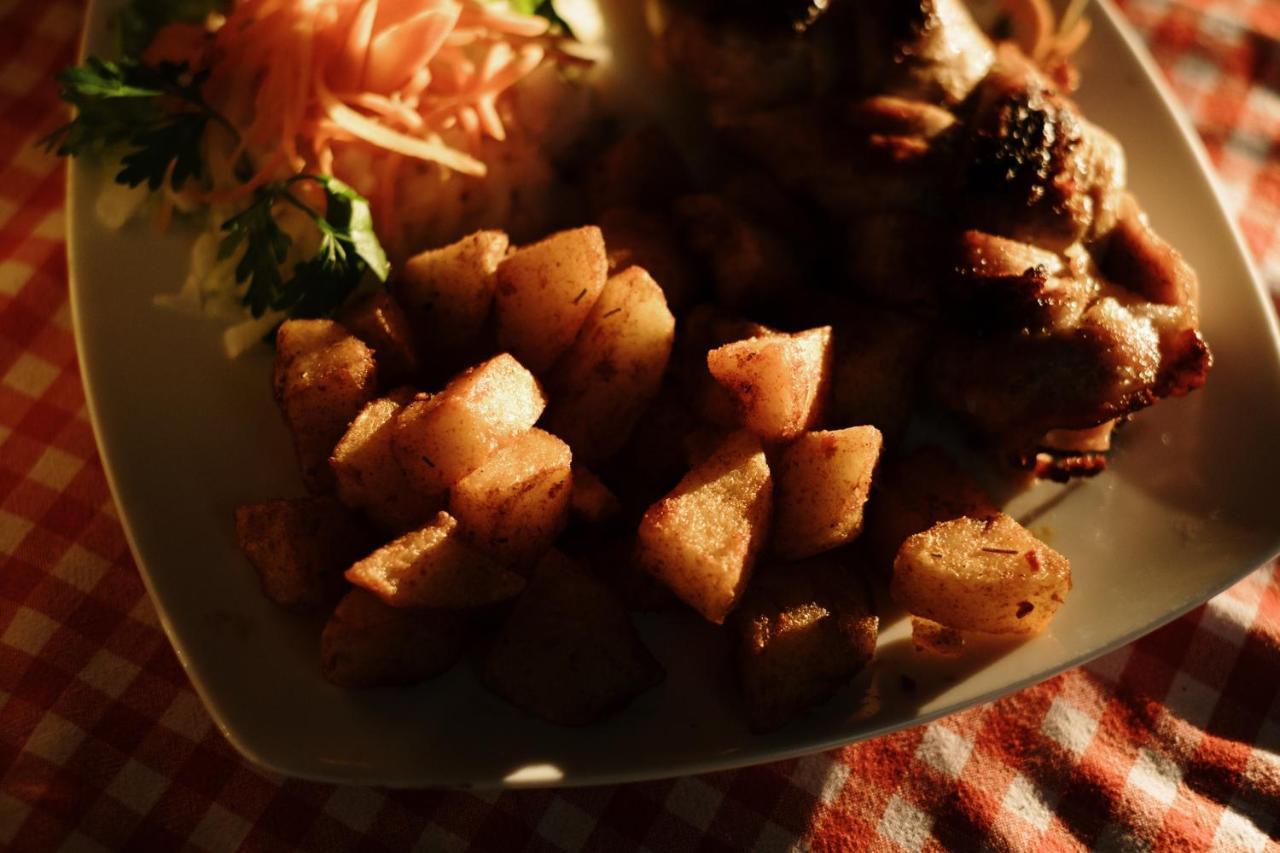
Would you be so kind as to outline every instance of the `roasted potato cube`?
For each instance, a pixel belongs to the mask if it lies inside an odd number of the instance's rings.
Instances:
[[[617,517],[621,511],[621,505],[617,496],[593,473],[583,466],[575,465],[572,468],[572,488],[570,502],[571,514],[589,524],[594,525],[606,523]]]
[[[567,524],[572,492],[571,453],[569,446],[555,436],[534,428],[503,448],[484,464],[458,482],[451,491],[449,506],[470,541],[504,565],[527,569],[548,549]]]
[[[399,304],[385,290],[378,290],[355,302],[343,310],[338,319],[348,330],[373,350],[379,381],[386,387],[411,380],[417,375],[419,368],[418,354],[407,316]]]
[[[649,508],[640,522],[637,541],[637,559],[640,565],[666,584],[680,599],[714,623],[721,624],[743,594],[756,560],[767,539],[772,505],[772,482],[766,458],[758,438],[745,431],[731,434],[703,464],[690,471],[672,492]]]
[[[1072,584],[1068,559],[1052,549],[1007,515],[998,514],[984,518],[963,517],[940,523],[907,539],[898,551],[891,586],[892,597],[909,612],[955,629],[997,633],[1036,633],[1043,629],[1063,602]]]
[[[863,509],[869,495],[872,479],[882,447],[881,433],[872,425],[834,431],[805,433],[779,452],[774,465],[776,513],[772,546],[779,555],[792,559],[810,556],[849,543],[861,533],[863,525]]]
[[[410,390],[369,402],[355,419],[334,450],[330,463],[335,475],[337,496],[346,506],[361,510],[379,527],[395,532],[411,529],[431,518],[444,506],[444,492],[426,493],[413,487],[396,457],[392,445],[397,416],[413,395]]]
[[[675,321],[666,304],[662,291],[643,269],[633,267],[610,278],[575,341],[558,364],[548,382],[552,400],[547,422],[549,428],[568,442],[579,459],[591,463],[610,457],[624,445],[636,422],[659,389],[674,339]]]
[[[651,126],[624,135],[609,146],[591,165],[586,182],[592,213],[597,214],[613,207],[662,208],[691,185],[692,179],[680,154],[662,130]]]
[[[676,375],[691,409],[700,417],[712,425],[732,430],[740,426],[740,412],[734,396],[714,378],[708,368],[707,352],[728,343],[778,334],[774,329],[737,317],[725,314],[717,308],[706,305],[699,305],[690,310],[681,320],[677,344],[677,360],[674,366]]]
[[[349,582],[376,594],[388,604],[397,607],[459,609],[483,606],[512,598],[525,587],[524,579],[498,565],[463,541],[456,520],[446,512],[440,512],[431,522],[392,541],[352,565],[344,574]]]
[[[708,353],[707,364],[712,375],[737,401],[742,425],[767,441],[786,441],[819,424],[824,414],[828,396],[831,352],[831,327],[822,327],[791,335],[781,334],[738,341],[724,345]]]
[[[462,654],[465,636],[465,617],[454,611],[395,608],[363,589],[352,589],[343,597],[321,633],[321,669],[325,679],[338,686],[349,688],[410,685],[447,671]]]
[[[839,426],[869,424],[876,426],[891,441],[905,428],[920,383],[916,380],[928,351],[928,327],[921,321],[900,313],[858,305],[856,315],[848,322],[837,325],[835,352],[832,371],[832,396],[830,422]]]
[[[965,643],[962,632],[921,617],[911,616],[912,640],[915,651],[947,657],[959,656],[963,651]]]
[[[351,422],[377,390],[373,354],[367,346],[331,320],[287,320],[276,334],[278,343],[275,374],[277,399],[291,434],[305,486],[314,493],[333,488],[334,478],[327,459]]]
[[[451,245],[417,254],[405,263],[396,282],[396,292],[418,334],[423,351],[433,356],[450,355],[469,350],[473,341],[479,338],[490,316],[495,286],[494,272],[508,250],[508,235],[501,231],[477,231]]]
[[[235,514],[237,543],[260,576],[264,594],[275,603],[291,608],[305,610],[329,605],[339,597],[343,587],[342,572],[372,545],[370,533],[358,519],[336,500],[328,496],[274,501],[237,507]]]
[[[497,268],[495,301],[498,342],[537,375],[544,373],[573,342],[605,285],[608,265],[603,237],[598,226],[587,226],[555,234],[537,243],[521,248],[501,262]]]
[[[647,270],[662,289],[668,305],[675,311],[691,304],[697,292],[697,282],[689,260],[685,255],[671,226],[666,217],[632,208],[614,208],[603,214],[599,222],[606,243],[610,273],[615,274],[633,266],[639,266]]]
[[[547,402],[535,377],[510,355],[502,354],[466,371],[453,380],[437,395],[411,403],[397,416],[392,445],[395,456],[416,488],[428,495],[444,490],[481,465],[500,448],[528,430],[537,421]]]
[[[860,579],[845,566],[825,561],[812,561],[807,563],[769,567],[758,573],[733,620],[738,638],[736,650],[737,666],[752,728],[760,732],[778,728],[805,710],[828,699],[871,660],[876,646],[878,623]]]
[[[936,523],[965,516],[988,517],[998,511],[978,486],[954,462],[945,452],[936,447],[926,447],[897,462],[877,478],[877,490],[867,507],[864,538],[868,543],[874,569],[888,576],[899,548],[908,537],[927,529]]]
[[[631,698],[659,682],[663,670],[640,641],[621,602],[608,589],[559,552],[549,552],[537,566],[528,587],[518,599],[484,655],[481,671],[482,681],[496,693],[524,710],[560,725],[584,725],[627,703]]]

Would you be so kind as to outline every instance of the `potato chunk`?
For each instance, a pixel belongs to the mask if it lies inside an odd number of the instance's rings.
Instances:
[[[888,576],[899,548],[908,537],[927,529],[936,523],[965,516],[987,517],[998,512],[985,494],[954,462],[945,452],[936,447],[927,447],[916,451],[887,470],[877,480],[877,493],[868,505],[864,537],[875,569]]]
[[[409,685],[444,672],[461,656],[465,637],[465,618],[455,611],[392,608],[374,595],[362,589],[352,589],[343,597],[321,633],[321,669],[325,679],[338,686],[349,688]]]
[[[861,581],[848,567],[825,561],[812,561],[800,564],[768,567],[757,575],[733,620],[738,636],[736,658],[751,727],[758,731],[776,729],[806,709],[825,701],[871,660],[876,646],[878,622]]]
[[[662,676],[661,667],[640,641],[622,604],[610,590],[557,551],[549,553],[540,561],[524,594],[520,596],[484,656],[480,675],[487,687],[514,704],[542,718],[564,725],[582,725],[592,722],[658,682]]]
[[[417,254],[405,263],[396,282],[396,292],[418,334],[424,352],[437,357],[467,351],[473,341],[479,337],[490,316],[495,286],[494,272],[508,250],[508,235],[501,231],[490,230],[476,232],[451,245]]]
[[[341,324],[372,349],[377,367],[379,381],[386,387],[411,380],[418,374],[419,364],[416,346],[406,314],[397,302],[384,290],[378,290],[357,301],[343,310],[339,318]]]
[[[336,478],[337,497],[347,506],[361,510],[378,526],[389,531],[397,532],[414,528],[431,518],[444,504],[444,492],[427,493],[420,491],[409,481],[392,448],[397,416],[413,393],[409,391],[369,402],[355,419],[334,450],[330,462]]]
[[[621,512],[621,504],[617,496],[590,470],[582,466],[574,465],[572,469],[572,487],[570,505],[572,515],[591,525],[603,524],[616,518]]]
[[[428,494],[446,489],[482,464],[500,448],[529,429],[542,413],[547,401],[535,377],[510,355],[502,354],[466,371],[450,382],[440,394],[413,402],[398,415],[392,445],[397,458],[415,487]]]
[[[498,342],[537,375],[543,374],[572,343],[604,287],[607,275],[607,258],[601,230],[594,225],[556,233],[539,242],[520,249],[503,260],[497,268],[495,302]]]
[[[305,486],[314,493],[333,488],[334,479],[328,463],[329,456],[350,423],[376,392],[376,379],[373,355],[369,347],[331,320],[289,320],[282,324],[277,334],[277,352],[274,382],[277,399],[292,437]]]
[[[454,486],[450,495],[450,511],[459,521],[470,542],[505,565],[527,569],[550,547],[567,523],[572,492],[571,453],[569,446],[553,435],[534,428],[511,443]]]
[[[1005,514],[984,518],[965,517],[943,522],[908,538],[897,553],[891,587],[892,598],[910,612],[952,628],[993,633],[1037,633],[1045,627],[1071,588],[1070,562]]]
[[[705,462],[689,472],[672,492],[649,508],[640,522],[637,543],[637,561],[670,588],[683,601],[714,623],[721,624],[743,593],[756,560],[767,538],[772,504],[772,482],[769,467],[758,438],[744,431],[730,435]]]
[[[602,460],[616,453],[625,443],[639,417],[658,392],[674,340],[675,322],[660,288],[644,270],[634,266],[609,279],[575,341],[558,364],[549,380],[552,402],[548,416],[548,428],[568,441],[576,456],[587,463]]]
[[[461,609],[483,606],[512,598],[524,588],[524,578],[506,570],[462,541],[457,521],[447,513],[441,511],[431,522],[390,542],[354,564],[345,573],[346,579],[354,585],[367,589],[392,606]]]
[[[330,604],[341,595],[343,571],[372,545],[369,532],[352,513],[331,497],[310,497],[290,500],[277,500],[237,507],[235,514],[237,543],[260,576],[264,594],[275,603],[304,611]]]
[[[792,559],[810,556],[850,542],[860,534],[863,526],[863,513],[882,446],[880,431],[871,425],[834,431],[805,433],[779,453],[774,469],[777,508],[772,546],[779,555]]]
[[[831,327],[821,327],[792,335],[779,335],[743,340],[724,345],[708,353],[707,364],[714,378],[734,396],[738,405],[742,424],[766,441],[786,441],[819,424],[828,398],[831,351]]]

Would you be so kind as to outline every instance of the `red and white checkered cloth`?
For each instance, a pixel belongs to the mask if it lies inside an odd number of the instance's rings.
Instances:
[[[1194,613],[1118,652],[991,705],[843,750],[734,772],[617,787],[507,793],[398,792],[297,782],[269,776],[247,766],[213,728],[164,637],[130,558],[100,467],[78,377],[67,304],[62,167],[29,144],[61,118],[52,74],[72,59],[82,13],[77,0],[0,0],[0,850],[178,849],[491,850],[942,849],[1280,850],[1280,590],[1280,566],[1265,567]],[[1276,0],[1128,0],[1121,5],[1145,36],[1206,141],[1246,238],[1274,292],[1280,297],[1280,7]]]

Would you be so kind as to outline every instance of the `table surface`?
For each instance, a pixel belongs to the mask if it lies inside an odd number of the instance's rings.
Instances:
[[[734,849],[1178,849],[1280,850],[1280,563],[1260,568],[1233,588],[1167,627],[1089,665],[983,707],[842,750],[737,771],[616,787],[497,793],[395,791],[297,782],[262,773],[240,759],[213,726],[172,653],[134,567],[99,463],[76,363],[67,297],[62,166],[31,143],[63,118],[52,75],[72,61],[84,10],[75,0],[0,0],[0,850],[178,849],[669,850]],[[1243,234],[1280,308],[1280,3],[1275,0],[1127,0],[1120,4],[1149,46],[1204,140]]]

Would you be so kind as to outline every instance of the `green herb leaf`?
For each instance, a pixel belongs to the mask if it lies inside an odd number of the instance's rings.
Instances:
[[[518,13],[543,17],[549,21],[553,32],[569,37],[574,38],[573,31],[566,21],[559,15],[552,0],[508,0],[510,8]]]
[[[380,281],[386,281],[390,272],[389,262],[375,232],[370,206],[366,199],[347,184],[332,176],[316,176],[313,178],[324,187],[326,195],[326,220],[339,232],[357,256]]]
[[[275,192],[260,192],[259,197],[245,210],[223,223],[222,230],[227,232],[219,247],[219,257],[224,259],[233,255],[242,243],[246,244],[245,252],[236,266],[235,275],[238,282],[249,282],[242,300],[254,317],[261,317],[267,310],[282,307],[286,290],[280,267],[284,262],[292,242],[291,238],[276,222],[273,209],[276,199]]]

